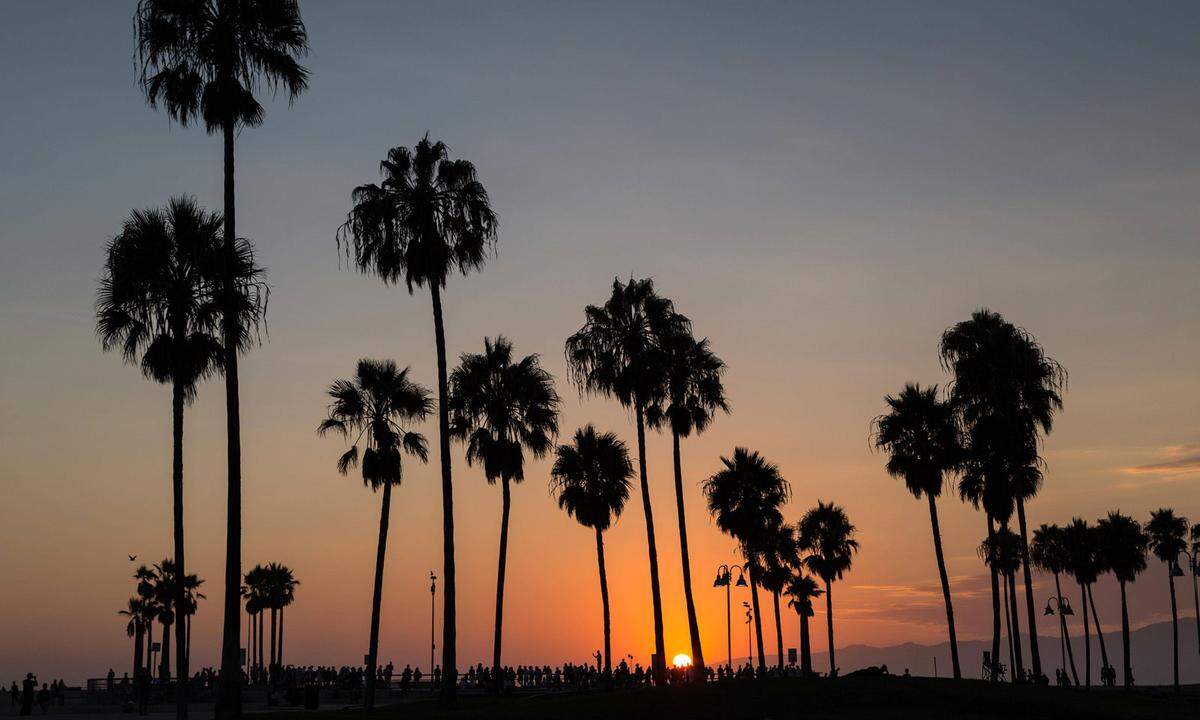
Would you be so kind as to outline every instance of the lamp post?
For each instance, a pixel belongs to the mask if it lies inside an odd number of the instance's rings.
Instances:
[[[717,569],[717,574],[713,586],[726,588],[727,612],[727,670],[731,671],[731,614],[730,587],[734,584],[739,587],[747,586],[743,566],[722,564]],[[732,569],[738,570],[738,577],[736,582],[731,582]]]
[[[430,587],[431,597],[431,645],[429,671],[432,682],[434,668],[436,641],[435,629],[436,587],[437,576],[430,570],[429,577],[431,583]]]
[[[1200,577],[1200,543],[1193,546],[1192,553],[1185,549],[1180,552],[1189,559],[1188,566],[1191,571],[1192,579],[1194,600],[1196,611],[1196,616],[1198,643],[1200,645],[1200,594],[1197,589],[1197,578]],[[1178,577],[1185,574],[1176,561],[1172,570],[1172,574]]]
[[[1067,678],[1066,667],[1066,624],[1065,617],[1074,614],[1067,597],[1056,595],[1048,599],[1044,614],[1049,616],[1058,613],[1060,621],[1060,661],[1062,677]]]

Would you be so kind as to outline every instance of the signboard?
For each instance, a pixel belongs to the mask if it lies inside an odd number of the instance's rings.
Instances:
[[[787,655],[789,664],[794,665],[797,663],[797,652],[796,648],[788,648]]]

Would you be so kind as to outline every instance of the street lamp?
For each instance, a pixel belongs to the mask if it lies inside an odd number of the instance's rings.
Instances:
[[[727,670],[732,670],[731,665],[731,623],[730,590],[731,584],[742,588],[747,585],[743,566],[734,564],[732,567],[723,563],[717,569],[717,573],[712,587],[722,587],[726,588],[727,610]],[[738,576],[735,582],[731,582],[733,569],[738,570]]]
[[[1075,614],[1067,598],[1060,595],[1056,595],[1049,598],[1044,611],[1044,615],[1053,615],[1058,614],[1060,619],[1060,660],[1062,676],[1066,679],[1066,622],[1065,617]]]
[[[431,645],[429,671],[432,680],[434,667],[436,642],[435,629],[435,610],[436,584],[437,576],[430,570],[429,577],[430,581],[431,603]]]

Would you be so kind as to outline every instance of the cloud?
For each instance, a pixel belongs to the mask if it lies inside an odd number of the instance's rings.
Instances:
[[[1122,470],[1125,474],[1140,476],[1161,476],[1182,475],[1200,473],[1200,443],[1187,443],[1187,444],[1168,446],[1159,449],[1158,453],[1162,459],[1156,462],[1127,467]]]

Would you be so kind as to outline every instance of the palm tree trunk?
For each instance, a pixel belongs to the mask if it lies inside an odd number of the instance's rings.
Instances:
[[[812,673],[811,645],[810,638],[809,617],[806,611],[802,609],[800,614],[801,675],[808,678]]]
[[[1126,593],[1126,585],[1124,581],[1118,580],[1120,589],[1122,612],[1122,637],[1123,659],[1123,683],[1126,688],[1132,688],[1133,684],[1133,680],[1131,668],[1130,647],[1130,631]]]
[[[144,631],[142,627],[138,626],[135,630],[135,641],[133,665],[133,669],[132,674],[135,679],[143,671],[143,645]]]
[[[261,676],[264,665],[264,643],[263,639],[264,633],[264,617],[261,609],[257,614],[257,641],[256,645],[258,657],[258,667]]]
[[[1090,688],[1091,681],[1090,634],[1089,630],[1088,597],[1086,584],[1079,582],[1082,601],[1082,609],[1084,625],[1085,653],[1085,687]],[[1099,626],[1097,623],[1097,631],[1099,634]]]
[[[682,570],[686,610],[687,610],[693,666],[693,679],[698,682],[703,682],[705,678],[705,665],[692,589],[689,552],[686,528],[682,476],[680,442],[679,434],[672,430],[674,478],[680,539]]]
[[[1016,585],[1015,573],[1008,573],[1009,589],[1009,601],[1012,618],[1012,629],[1011,636],[1014,647],[1016,663],[1013,676],[1014,682],[1024,679],[1024,671],[1019,612],[1016,596],[1017,592]]]
[[[1100,647],[1102,660],[1102,667],[1106,668],[1110,667],[1109,659],[1107,654],[1105,642],[1102,629],[1098,617],[1094,600],[1094,595],[1090,583],[1087,588],[1087,592],[1090,603],[1093,618]],[[1103,675],[1102,677],[1102,685],[1103,683]]]
[[[1032,672],[1036,680],[1042,675],[1042,671],[1037,634],[1035,607],[1029,557],[1027,527],[1023,499],[1020,493],[1016,493],[1016,502],[1020,535],[1021,560],[1029,627],[1029,636]]]
[[[186,576],[184,533],[183,490],[183,443],[185,392],[181,381],[177,378],[172,385],[173,447],[172,470],[173,539],[176,580],[174,601],[176,622],[177,667],[176,720],[186,720],[188,714],[187,699],[188,658],[185,650],[185,593],[184,580]],[[175,337],[181,337],[186,333],[179,331]]]
[[[159,677],[165,679],[170,677],[171,634],[171,627],[176,623],[163,623],[162,644],[162,651],[159,664]]]
[[[611,690],[612,685],[611,654],[611,635],[609,601],[605,564],[602,532],[598,527],[595,531],[603,617],[604,649],[604,673],[606,688]]]
[[[998,665],[1000,660],[1001,608],[998,573],[989,563],[993,617],[993,628],[991,650],[991,655],[993,666]],[[995,532],[993,516],[985,512],[987,519],[988,543],[994,543]],[[993,672],[992,679],[999,680],[997,674]]]
[[[776,591],[772,593],[773,597],[773,606],[775,618],[775,625],[777,644],[777,667],[782,671],[784,664],[783,645],[780,610],[780,593]]]
[[[1005,606],[1004,609],[1004,617],[1008,649],[1010,656],[1010,662],[1011,682],[1018,682],[1018,674],[1016,671],[1017,663],[1015,647],[1013,643],[1013,633],[1011,624],[1012,612],[1012,608],[1009,602],[1010,594],[1009,576],[1006,572],[1003,576],[1003,590]]]
[[[835,659],[835,651],[832,600],[831,593],[831,581],[825,578],[826,594],[827,618],[828,644],[828,650],[830,666],[829,678],[833,678],[837,677],[837,667]]]
[[[509,522],[510,514],[510,484],[507,476],[502,476],[502,517],[500,537],[497,582],[495,612],[493,667],[494,690],[498,694],[502,692],[504,680],[501,661],[504,593]]]
[[[635,409],[638,446],[638,459],[641,493],[647,531],[647,540],[651,581],[653,618],[655,639],[655,660],[653,669],[655,685],[660,687],[666,685],[666,665],[660,583],[659,578],[656,543],[647,474],[644,416],[644,407],[639,398]]]
[[[186,659],[185,666],[185,671],[189,673],[187,677],[190,677],[190,670],[186,669],[190,666],[190,654],[192,631],[192,615],[188,614],[187,617],[185,641],[186,645],[184,654]]]
[[[1179,675],[1179,657],[1178,616],[1174,577],[1171,571],[1173,567],[1168,563],[1168,574],[1171,604],[1172,618],[1173,646],[1173,682],[1175,691],[1179,692],[1180,688]]]
[[[284,626],[284,608],[281,606],[279,610],[279,615],[278,652],[277,663],[281,668],[283,665],[283,648]]]
[[[953,672],[953,677],[961,680],[961,675],[951,594],[940,535],[940,529],[935,499],[933,495],[927,494],[935,552],[943,594],[946,613]]]
[[[1060,607],[1059,616],[1066,655],[1069,661],[1073,682],[1078,687],[1079,681],[1066,619]],[[1059,573],[1055,572],[1054,575],[1056,594],[1059,599],[1063,598],[1059,577]]]
[[[148,678],[153,677],[153,633],[154,621],[150,620],[147,624],[147,631],[145,661],[145,671]]]
[[[390,508],[391,483],[384,483],[379,529],[373,589],[371,620],[365,684],[364,709],[368,711],[374,709],[377,667],[378,641],[381,602]]]
[[[1195,608],[1195,617],[1197,628],[1198,651],[1200,651],[1200,592],[1197,588],[1197,577],[1195,559],[1191,564],[1193,589]]]
[[[274,676],[277,666],[277,608],[272,607],[270,613],[271,622],[270,623],[270,657],[269,670],[272,677]]]
[[[429,283],[433,308],[438,379],[438,400],[439,444],[442,486],[443,514],[443,657],[441,696],[444,701],[454,701],[457,687],[456,644],[456,597],[453,498],[448,405],[447,367],[444,326],[439,282],[435,280]]]
[[[227,445],[227,523],[222,645],[220,669],[220,695],[215,710],[218,720],[240,719],[242,713],[240,660],[241,519],[241,494],[240,410],[238,377],[237,342],[238,335],[235,293],[232,281],[235,258],[236,229],[235,220],[234,159],[235,123],[231,117],[223,122],[224,182],[224,237],[225,267],[223,327],[223,354],[226,397]]]
[[[754,626],[758,659],[757,667],[761,670],[765,668],[764,645],[762,632],[760,606],[758,591],[758,584],[754,573],[750,572],[750,584],[751,588]]]

